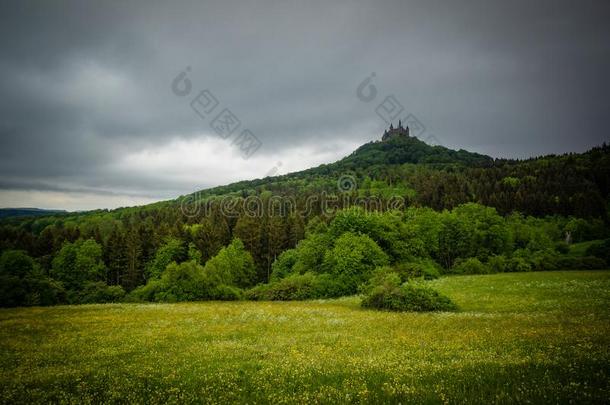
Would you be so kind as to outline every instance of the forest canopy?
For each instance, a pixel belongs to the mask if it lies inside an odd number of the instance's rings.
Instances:
[[[2,280],[1,306],[122,301],[171,301],[217,299],[298,299],[330,297],[361,293],[382,267],[396,274],[383,279],[405,282],[416,278],[429,279],[444,274],[471,274],[517,271],[602,268],[607,265],[609,226],[610,148],[604,145],[585,153],[543,157],[524,161],[495,160],[485,156],[428,145],[412,137],[367,144],[339,162],[287,175],[239,183],[203,191],[173,200],[138,207],[23,218],[7,218],[0,221],[0,276]],[[407,294],[408,288],[391,294]]]

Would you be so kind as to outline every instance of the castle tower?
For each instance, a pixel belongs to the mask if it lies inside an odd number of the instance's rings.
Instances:
[[[408,126],[407,127],[403,127],[402,125],[402,121],[400,119],[399,122],[398,127],[394,128],[392,122],[390,125],[389,129],[385,130],[382,136],[382,141],[385,141],[392,138],[397,137],[409,137],[410,135],[410,130]]]

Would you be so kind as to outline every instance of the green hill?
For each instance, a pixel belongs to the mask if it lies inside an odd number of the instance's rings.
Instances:
[[[463,260],[475,258],[491,268],[500,267],[516,271],[527,269],[571,268],[573,261],[553,256],[567,253],[561,245],[569,233],[572,243],[607,238],[610,179],[610,148],[605,145],[580,154],[551,155],[521,161],[497,159],[475,153],[429,145],[416,138],[403,136],[366,144],[339,161],[290,174],[235,183],[203,190],[171,200],[135,207],[23,218],[0,219],[0,252],[24,250],[35,262],[13,253],[7,260],[21,260],[26,268],[48,275],[58,268],[62,270],[56,277],[78,287],[86,277],[130,291],[162,273],[173,260],[180,263],[192,258],[202,265],[215,258],[224,247],[233,246],[229,252],[245,250],[253,259],[252,282],[269,281],[276,260],[289,271],[320,270],[319,266],[339,268],[331,259],[333,254],[369,251],[376,243],[383,252],[379,263],[395,264],[416,259],[449,271]],[[350,225],[332,223],[340,211],[353,206],[360,206],[370,211],[390,213],[371,222],[359,215],[345,219]],[[89,275],[81,277],[77,258],[88,257]],[[334,243],[346,232],[356,233],[345,238],[338,248]],[[235,293],[223,290],[209,292],[212,296]],[[482,267],[472,260],[464,271]],[[587,268],[599,267],[599,261],[587,261]],[[507,257],[496,263],[487,262],[497,255]],[[84,302],[84,298],[67,298],[71,302]],[[294,258],[299,255],[305,257],[300,263]],[[282,255],[298,247],[299,252]],[[371,241],[358,235],[367,234]],[[236,238],[240,243],[231,245]]]
[[[245,197],[269,191],[275,195],[290,196],[304,200],[313,193],[325,192],[330,193],[337,192],[338,182],[344,177],[349,177],[353,183],[349,191],[358,190],[358,195],[391,195],[405,198],[407,205],[427,206],[439,210],[452,208],[460,204],[474,202],[493,207],[505,214],[516,211],[535,216],[558,215],[607,218],[610,183],[610,149],[606,144],[581,154],[551,155],[524,160],[496,159],[483,155],[462,150],[456,151],[440,146],[431,146],[414,137],[396,137],[385,141],[371,142],[362,146],[348,156],[336,162],[285,175],[235,183],[199,191],[188,196],[178,198],[175,202],[182,203],[186,200],[204,200],[212,196],[234,196]]]
[[[358,179],[364,179],[370,170],[377,172],[384,167],[394,167],[406,165],[423,165],[438,169],[446,168],[454,169],[458,167],[491,167],[495,161],[491,157],[462,150],[456,151],[440,146],[431,146],[415,137],[396,137],[385,141],[377,141],[368,143],[360,147],[350,155],[336,162],[301,171],[279,176],[247,181],[243,181],[199,191],[195,195],[200,196],[225,195],[233,193],[250,193],[254,191],[269,190],[285,192],[294,194],[311,188],[311,181],[318,182],[318,186],[328,186],[332,189],[341,175],[350,174],[358,174]],[[328,184],[322,184],[321,179],[329,179]],[[303,179],[310,183],[304,184]]]

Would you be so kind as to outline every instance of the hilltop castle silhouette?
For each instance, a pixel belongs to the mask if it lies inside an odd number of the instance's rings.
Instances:
[[[385,141],[391,138],[399,136],[404,136],[409,137],[409,127],[403,128],[401,121],[400,119],[399,122],[397,129],[396,127],[395,129],[391,123],[389,129],[385,131],[382,137],[382,141]]]

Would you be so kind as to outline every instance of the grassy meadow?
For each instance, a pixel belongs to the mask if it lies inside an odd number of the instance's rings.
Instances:
[[[79,403],[117,402],[124,403],[245,402],[254,403],[400,403],[515,403],[602,403],[610,399],[610,271],[567,271],[445,277],[430,283],[456,302],[461,310],[454,313],[392,313],[361,309],[358,297],[308,302],[213,302],[166,304],[106,304],[36,308],[0,309],[0,401],[7,404],[52,402]]]

